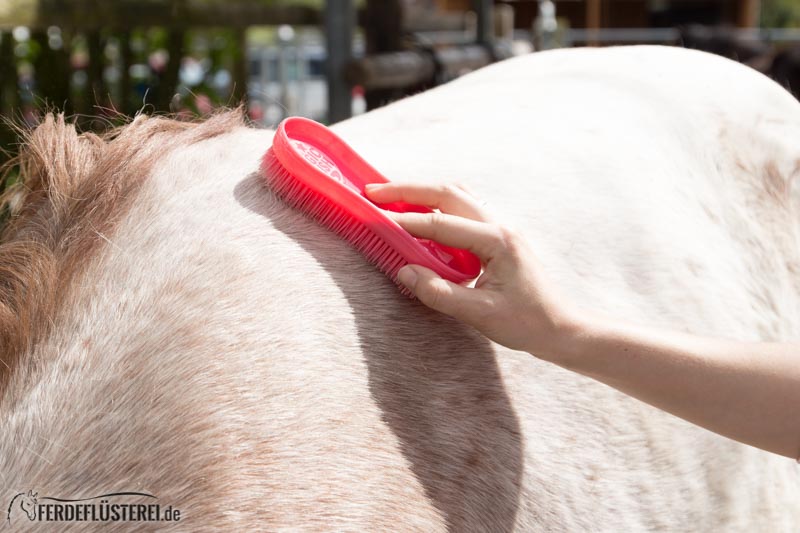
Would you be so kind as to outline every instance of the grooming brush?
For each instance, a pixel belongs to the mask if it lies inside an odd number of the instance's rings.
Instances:
[[[290,205],[304,212],[349,242],[400,287],[405,295],[411,294],[397,279],[397,271],[406,264],[417,264],[427,267],[446,279],[459,284],[464,284],[477,277],[481,270],[481,263],[477,256],[466,250],[454,248],[426,239],[414,237],[388,216],[386,211],[431,213],[428,207],[401,202],[382,204],[372,203],[365,195],[364,186],[371,183],[385,183],[389,181],[361,157],[348,145],[328,128],[314,121],[299,117],[290,117],[280,122],[271,146],[262,160],[262,172],[275,193]]]

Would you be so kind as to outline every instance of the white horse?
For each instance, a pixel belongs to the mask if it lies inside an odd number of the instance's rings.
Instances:
[[[0,376],[0,498],[33,489],[46,497],[74,498],[110,491],[144,491],[181,510],[182,521],[160,526],[185,530],[488,531],[797,531],[800,527],[800,470],[792,461],[735,443],[636,401],[602,384],[491,343],[469,328],[400,295],[397,288],[343,241],[275,198],[257,170],[273,132],[235,126],[236,116],[227,114],[197,127],[141,117],[112,141],[76,135],[52,119],[33,134],[27,167],[29,195],[16,198],[17,221],[0,246],[0,326],[7,367]],[[791,184],[800,165],[800,104],[775,83],[746,67],[703,53],[663,47],[554,50],[504,61],[427,92],[333,126],[356,150],[394,181],[462,182],[488,200],[489,209],[528,238],[552,279],[577,302],[631,321],[745,340],[784,340],[800,338],[798,208]]]

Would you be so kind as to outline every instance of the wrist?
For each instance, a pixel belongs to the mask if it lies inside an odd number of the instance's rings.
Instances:
[[[575,309],[569,312],[563,313],[558,319],[554,320],[554,332],[553,337],[554,341],[548,349],[534,354],[540,358],[571,370],[577,370],[585,358],[586,354],[590,352],[589,348],[592,336],[592,332],[596,330],[595,322],[590,315],[579,309]]]

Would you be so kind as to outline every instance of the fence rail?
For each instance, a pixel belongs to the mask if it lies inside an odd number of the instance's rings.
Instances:
[[[681,31],[677,28],[604,28],[600,29],[566,29],[564,35],[565,43],[585,43],[589,42],[606,43],[672,43],[680,41]],[[759,41],[769,43],[787,43],[800,42],[800,28],[724,28],[725,34],[743,41]],[[514,32],[519,36],[524,34]]]

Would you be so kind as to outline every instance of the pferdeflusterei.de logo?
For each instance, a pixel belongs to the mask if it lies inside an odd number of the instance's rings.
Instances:
[[[38,492],[28,491],[15,494],[8,505],[6,520],[9,525],[23,521],[48,523],[67,522],[173,522],[181,520],[181,511],[171,505],[163,506],[155,495],[141,492],[116,492],[81,498],[65,498],[50,496],[39,496]]]

